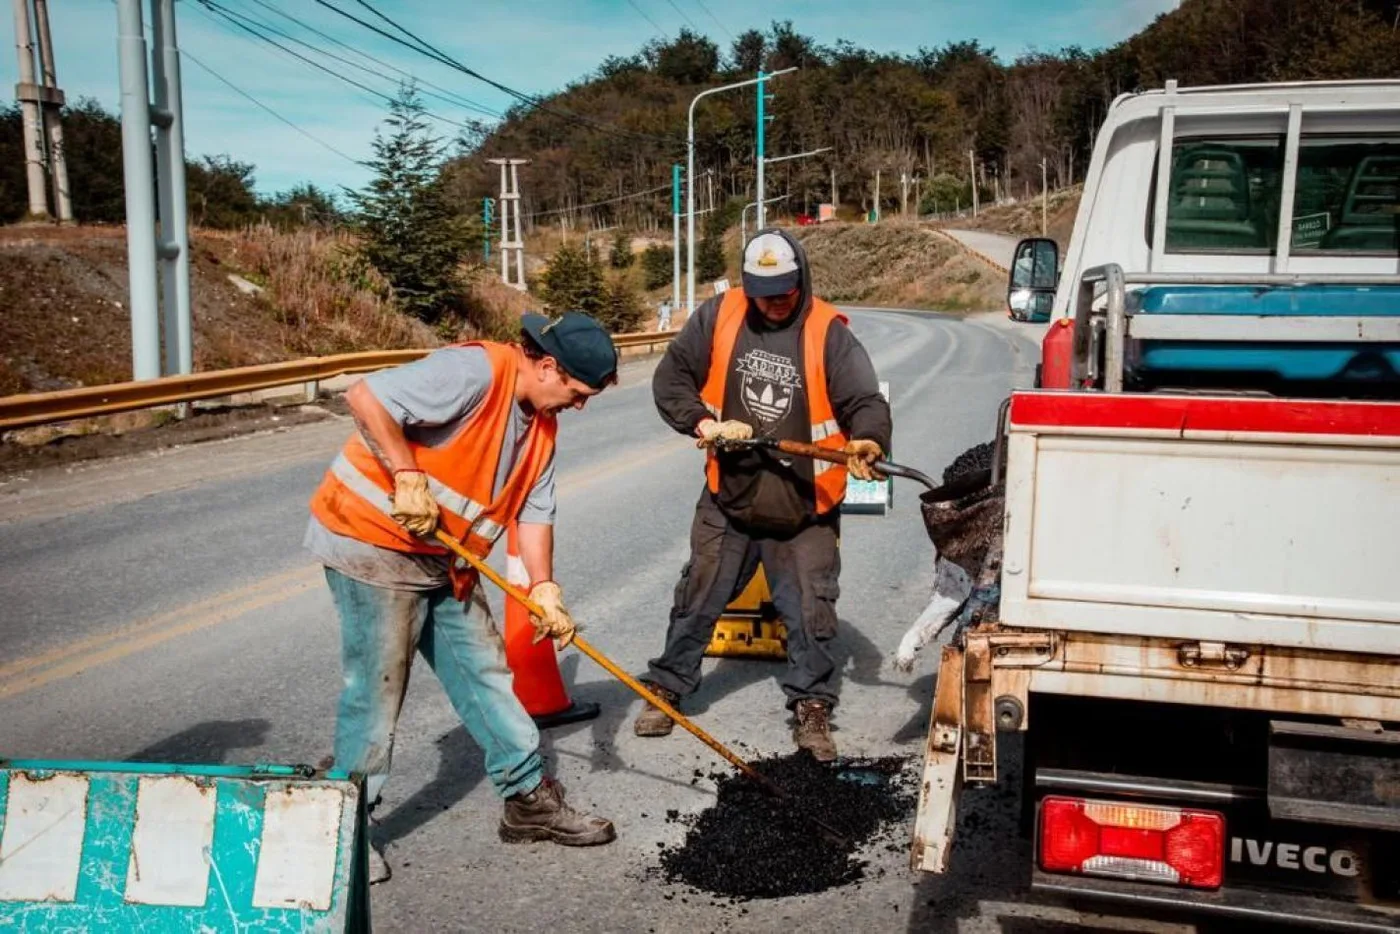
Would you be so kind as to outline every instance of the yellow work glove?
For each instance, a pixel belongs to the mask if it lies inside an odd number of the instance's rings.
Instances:
[[[884,453],[878,443],[870,440],[857,439],[848,442],[843,449],[844,453],[848,454],[847,465],[849,472],[858,479],[863,481],[880,480],[884,478],[875,472],[871,465],[876,461],[882,459]]]
[[[529,592],[529,599],[543,611],[543,617],[531,616],[536,633],[531,643],[535,645],[547,637],[555,638],[560,649],[567,647],[573,640],[577,627],[562,601],[562,590],[558,584],[550,579],[536,583]]]
[[[699,435],[698,448],[710,448],[727,441],[747,440],[753,437],[753,430],[751,426],[738,420],[717,421],[713,419],[705,419],[696,427]]]
[[[429,489],[427,475],[421,470],[399,470],[394,473],[395,488],[392,499],[391,516],[413,534],[422,537],[430,535],[437,526],[439,515],[439,508]]]

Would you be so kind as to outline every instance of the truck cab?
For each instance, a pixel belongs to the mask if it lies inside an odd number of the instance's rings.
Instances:
[[[1118,98],[1098,135],[1069,249],[1038,237],[1020,244],[1010,273],[1009,308],[1051,308],[1036,390],[1013,393],[997,427],[999,495],[1004,497],[1002,537],[990,547],[951,641],[942,648],[913,845],[914,868],[941,873],[958,854],[953,828],[961,788],[998,782],[997,733],[1025,733],[1025,825],[1036,841],[1031,887],[1063,897],[1155,913],[1182,911],[1238,920],[1362,931],[1400,931],[1400,574],[1400,320],[1400,81],[1166,89]]]

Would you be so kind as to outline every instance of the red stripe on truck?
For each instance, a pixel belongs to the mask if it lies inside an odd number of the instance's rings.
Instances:
[[[1292,400],[1115,394],[1086,392],[1014,392],[1010,412],[1011,424],[1021,426],[1108,428],[1175,431],[1320,434],[1363,436],[1400,436],[1400,404],[1379,402]]]

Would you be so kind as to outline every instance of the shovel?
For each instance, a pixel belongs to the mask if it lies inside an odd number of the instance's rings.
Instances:
[[[713,750],[768,793],[781,800],[792,800],[784,790],[661,698],[649,690],[639,681],[628,674],[576,633],[571,644],[636,693]],[[527,595],[512,585],[481,559],[466,549],[461,542],[441,529],[433,532],[438,541],[499,587],[508,597],[517,601],[534,617],[543,617],[544,613]],[[838,844],[844,845],[848,842],[845,837],[828,825],[809,815],[802,816]]]
[[[876,460],[871,468],[879,474],[914,480],[927,488],[928,492],[920,495],[923,502],[938,502],[956,499],[985,487],[990,481],[991,471],[986,469],[970,474],[944,486],[937,486],[932,479],[919,470],[884,460]],[[750,438],[718,441],[715,446],[723,450],[738,450],[753,449],[776,450],[785,454],[810,458],[845,465],[850,455],[844,452],[802,442],[769,438]]]

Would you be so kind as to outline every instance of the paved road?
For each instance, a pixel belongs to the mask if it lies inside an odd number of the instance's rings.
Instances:
[[[1009,269],[1012,263],[1018,238],[977,230],[944,229],[944,232],[958,240],[971,249],[984,255],[1005,269]]]
[[[207,762],[315,761],[328,751],[338,682],[337,631],[319,571],[299,548],[307,497],[350,427],[340,421],[11,480],[0,487],[0,756]],[[958,872],[936,882],[910,876],[904,850],[872,852],[870,879],[857,888],[730,908],[647,881],[658,843],[680,835],[665,809],[698,810],[713,796],[709,783],[690,784],[694,768],[710,769],[709,754],[682,732],[663,740],[637,740],[626,726],[638,703],[597,669],[571,655],[563,665],[578,698],[603,702],[603,717],[546,736],[548,757],[579,803],[615,818],[621,839],[601,852],[503,846],[494,835],[500,805],[483,779],[481,754],[460,727],[430,672],[419,666],[405,707],[383,825],[397,877],[374,891],[374,916],[382,930],[605,931],[806,930],[1002,930],[999,918],[1027,910],[1011,900],[1027,852],[1011,833],[1015,799],[997,791],[971,795]],[[648,390],[651,361],[627,363],[620,386],[562,420],[558,574],[595,643],[636,672],[658,648],[671,588],[684,560],[689,514],[701,482],[699,454],[655,417]],[[893,673],[886,664],[904,628],[923,606],[931,581],[914,488],[903,487],[887,517],[848,517],[843,530],[843,699],[836,736],[845,754],[917,754],[924,734],[932,677],[929,657],[909,677]],[[937,474],[957,453],[989,436],[998,403],[1011,387],[1028,385],[1036,352],[1034,340],[996,316],[963,321],[930,314],[854,311],[853,326],[893,390],[896,457]],[[692,711],[721,739],[762,755],[789,749],[789,729],[769,663],[714,661]]]

